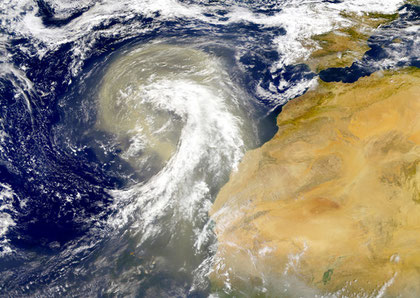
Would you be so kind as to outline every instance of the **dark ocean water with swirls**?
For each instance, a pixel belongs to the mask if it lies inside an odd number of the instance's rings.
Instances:
[[[216,292],[229,295],[230,288],[218,290],[212,289],[208,279],[216,244],[207,213],[215,197],[246,150],[258,147],[272,137],[276,131],[275,118],[285,103],[315,86],[316,80],[352,82],[381,69],[419,66],[419,7],[397,1],[329,1],[265,0],[251,1],[141,0],[123,1],[5,0],[0,6],[0,296],[9,297],[33,296],[66,296],[201,297]],[[342,10],[355,12],[380,10],[386,13],[399,12],[399,19],[377,29],[367,42],[371,49],[350,67],[327,69],[316,75],[302,61],[309,53],[302,44],[309,36],[333,30]]]

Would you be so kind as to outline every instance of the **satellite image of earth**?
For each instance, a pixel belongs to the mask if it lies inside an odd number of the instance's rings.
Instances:
[[[414,0],[10,0],[0,2],[0,297],[420,297],[420,1]]]

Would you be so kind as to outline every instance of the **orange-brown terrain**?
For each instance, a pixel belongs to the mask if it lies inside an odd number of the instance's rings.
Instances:
[[[402,295],[409,298],[412,293],[420,292],[420,178],[420,69],[407,69],[396,72],[376,73],[351,84],[319,82],[319,88],[287,103],[277,119],[279,129],[274,138],[261,147],[246,154],[238,169],[219,193],[211,212],[214,221],[218,244],[213,279],[215,286],[226,282],[239,285],[242,289],[262,287],[270,288],[270,293],[287,290],[287,284],[296,291],[291,296],[334,293],[342,295]]]

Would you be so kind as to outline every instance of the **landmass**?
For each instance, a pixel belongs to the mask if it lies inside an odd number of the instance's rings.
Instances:
[[[306,47],[313,50],[308,60],[302,62],[307,64],[313,71],[318,72],[333,67],[343,67],[350,66],[354,62],[361,59],[370,48],[367,43],[368,39],[379,26],[392,22],[398,18],[398,13],[391,14],[367,13],[360,15],[353,13],[349,13],[341,12],[341,16],[353,25],[343,27],[339,26],[335,30],[319,35],[314,35]]]
[[[277,119],[278,133],[260,148],[247,152],[237,171],[232,174],[229,181],[221,190],[211,211],[218,243],[212,278],[214,287],[228,287],[233,284],[237,288],[264,293],[268,288],[272,294],[287,296],[288,289],[296,292],[292,296],[334,293],[338,295],[399,295],[411,297],[420,290],[420,190],[420,69],[408,68],[397,71],[377,72],[352,84],[320,82],[317,88],[287,103]]]

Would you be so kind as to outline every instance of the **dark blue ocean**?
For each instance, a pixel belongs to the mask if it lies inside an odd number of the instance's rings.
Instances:
[[[220,189],[237,166],[245,151],[259,147],[276,133],[276,117],[284,104],[315,86],[318,79],[351,83],[376,71],[419,65],[419,7],[394,1],[338,1],[259,0],[255,1],[177,0],[72,1],[56,0],[5,0],[0,5],[0,297],[103,297],[206,297],[213,293],[229,296],[231,288],[214,289],[208,281],[212,259],[217,244],[207,212]],[[316,74],[303,62],[309,51],[300,44],[310,36],[332,30],[341,10],[370,11],[378,7],[386,13],[398,11],[398,19],[377,29],[368,41],[370,50],[350,67],[328,69]]]

